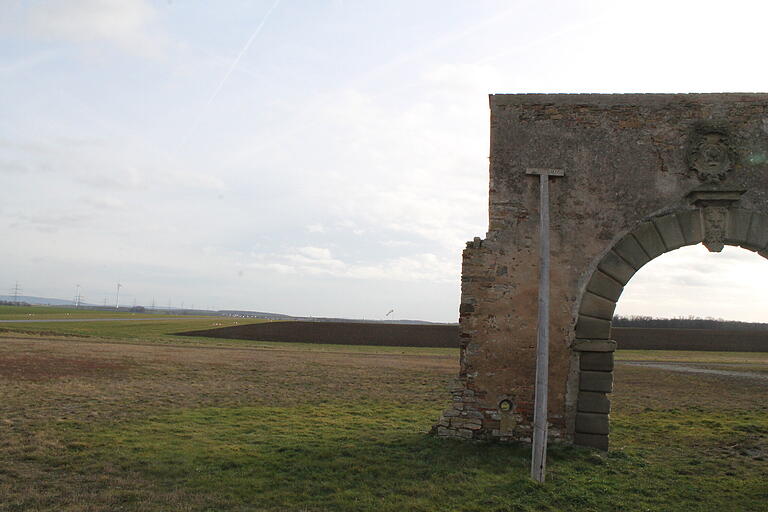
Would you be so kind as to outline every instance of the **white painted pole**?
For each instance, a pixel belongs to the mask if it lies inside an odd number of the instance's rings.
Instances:
[[[528,174],[538,174],[540,181],[540,265],[538,311],[537,346],[534,416],[532,447],[531,478],[542,484],[545,480],[548,422],[548,371],[549,349],[549,297],[550,293],[549,206],[549,176],[564,176],[563,171],[554,169],[528,169]]]

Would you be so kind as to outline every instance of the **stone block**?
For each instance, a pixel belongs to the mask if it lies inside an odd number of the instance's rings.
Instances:
[[[730,244],[741,244],[747,241],[747,236],[751,218],[751,213],[746,210],[735,208],[728,210],[727,228],[726,229],[725,241]]]
[[[747,234],[747,240],[743,245],[747,248],[757,251],[760,251],[768,246],[768,217],[761,214],[753,214]]]
[[[628,235],[621,240],[614,248],[613,250],[637,270],[638,270],[651,260],[650,259],[638,242],[632,235]]]
[[[580,412],[586,412],[608,414],[610,411],[610,400],[605,393],[593,392],[579,392],[578,395],[577,410]]]
[[[599,270],[613,278],[624,286],[629,281],[636,271],[631,265],[622,259],[619,255],[612,251],[609,251],[603,258],[598,266]]]
[[[579,433],[593,434],[608,435],[609,431],[609,414],[578,412],[576,415],[575,431]]]
[[[585,447],[599,449],[597,450],[607,451],[609,447],[609,435],[579,433],[574,433],[574,444]]]
[[[681,247],[686,244],[686,242],[676,215],[674,213],[653,219],[655,224],[667,250],[672,250]]]
[[[451,437],[455,435],[455,431],[451,429],[440,426],[440,427],[437,428],[437,435],[443,437]]]
[[[623,286],[617,281],[605,274],[597,270],[592,276],[587,286],[587,291],[603,297],[610,300],[617,301],[619,298],[623,290]]]
[[[652,259],[668,251],[655,225],[651,222],[645,222],[632,232],[633,235],[651,259]]]
[[[457,433],[458,433],[458,436],[467,439],[472,439],[474,435],[474,431],[473,430],[465,429],[459,429]]]
[[[700,243],[703,239],[703,232],[700,209],[683,212],[677,214],[681,229],[687,245],[694,245]]]
[[[607,320],[580,315],[579,316],[576,328],[576,337],[584,339],[609,339],[611,322]]]
[[[613,352],[616,350],[617,344],[614,340],[606,339],[595,340],[583,339],[576,339],[572,346],[572,350],[580,352]]]
[[[613,370],[614,364],[613,352],[584,352],[580,354],[580,370],[609,372]]]
[[[588,391],[608,393],[612,392],[612,372],[588,371],[580,371],[579,376],[579,391]]]
[[[604,298],[589,292],[587,292],[582,299],[580,310],[580,313],[583,314],[594,317],[602,318],[608,320],[612,320],[614,311],[616,306],[615,302]]]

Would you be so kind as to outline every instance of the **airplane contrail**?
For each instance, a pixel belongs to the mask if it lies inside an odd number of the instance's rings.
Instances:
[[[179,145],[179,149],[183,148],[187,143],[192,134],[197,128],[201,121],[205,111],[214,101],[224,86],[231,74],[236,68],[240,61],[247,51],[264,26],[270,15],[275,10],[282,0],[276,0],[264,16],[259,24],[253,32],[231,64],[227,71],[207,101],[204,107],[199,110],[196,117]]]
[[[281,0],[275,0],[275,1],[256,28],[232,63],[228,70],[207,102],[206,106],[210,106],[222,89],[229,77],[262,29],[270,15],[277,7],[281,2]]]

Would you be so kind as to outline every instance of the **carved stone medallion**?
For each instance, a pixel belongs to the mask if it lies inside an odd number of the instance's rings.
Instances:
[[[706,183],[716,183],[724,179],[727,173],[732,170],[735,162],[735,152],[731,146],[727,132],[723,128],[707,127],[703,126],[696,129],[691,138],[688,150],[688,166],[696,172],[700,180]]]

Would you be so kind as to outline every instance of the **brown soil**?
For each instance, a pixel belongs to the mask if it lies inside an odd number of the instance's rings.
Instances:
[[[250,340],[352,345],[427,347],[446,347],[451,348],[459,346],[458,326],[450,324],[429,324],[425,325],[354,322],[318,322],[296,321],[278,321],[180,333],[180,335]]]
[[[726,330],[698,329],[646,328],[616,328],[611,329],[611,337],[617,341],[618,349],[722,351],[757,352],[768,352],[768,331]]]
[[[429,347],[440,347],[453,348],[459,346],[459,331],[457,325],[441,324],[427,325],[391,324],[356,322],[327,322],[279,321],[177,333],[181,335],[229,339],[351,345]],[[618,349],[768,352],[768,332],[739,330],[733,331],[697,329],[633,328],[613,328],[612,337],[618,342]]]
[[[65,377],[100,376],[114,376],[127,370],[129,366],[124,363],[111,362],[106,360],[83,357],[59,357],[46,354],[30,354],[15,356],[2,353],[0,357],[0,377],[12,379],[23,379],[35,381],[40,381]]]

